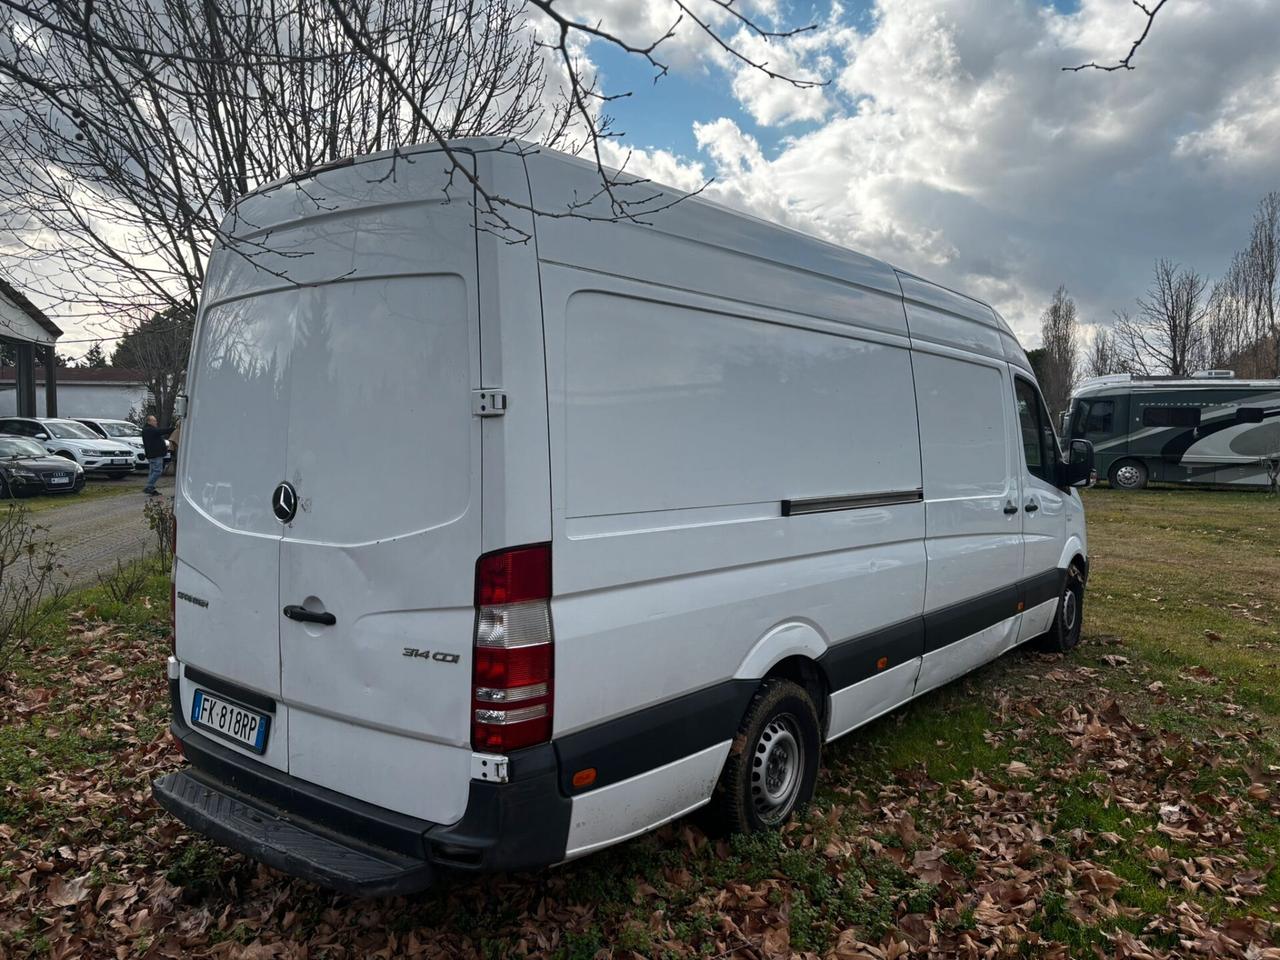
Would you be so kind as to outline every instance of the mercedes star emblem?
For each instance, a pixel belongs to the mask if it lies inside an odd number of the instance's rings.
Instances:
[[[292,521],[297,511],[298,503],[298,498],[296,490],[293,485],[286,481],[279,484],[273,493],[271,501],[273,513],[280,522],[286,524]]]

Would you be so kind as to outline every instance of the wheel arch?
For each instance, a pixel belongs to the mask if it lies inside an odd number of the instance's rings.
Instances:
[[[1073,565],[1079,567],[1085,581],[1088,579],[1089,565],[1084,544],[1079,535],[1071,534],[1063,546],[1058,565],[1058,569],[1065,572],[1070,569]]]
[[[821,661],[828,648],[828,641],[817,625],[807,620],[793,619],[775,625],[762,636],[745,656],[734,674],[734,679],[763,681],[774,678],[792,680],[806,690],[819,714],[825,732],[830,710],[829,697],[831,685]]]
[[[779,679],[790,680],[805,690],[817,711],[821,738],[825,743],[830,721],[830,682],[820,662],[803,655],[788,656],[773,666],[762,680]]]

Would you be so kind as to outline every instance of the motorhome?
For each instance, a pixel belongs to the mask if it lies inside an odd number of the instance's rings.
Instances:
[[[1152,481],[1267,486],[1280,463],[1280,380],[1236,380],[1230,371],[1212,370],[1181,378],[1117,374],[1087,380],[1074,392],[1065,422],[1068,438],[1089,440],[1096,449],[1098,470],[1116,489],[1139,490]]]
[[[238,203],[210,260],[197,320],[176,486],[175,641],[168,667],[173,733],[189,763],[154,783],[157,800],[197,831],[275,867],[337,889],[369,895],[420,890],[442,872],[526,869],[562,863],[635,836],[710,803],[730,830],[780,828],[812,795],[823,745],[1032,639],[1066,651],[1079,641],[1088,564],[1080,486],[1091,476],[1090,444],[1077,441],[1064,458],[1024,350],[991,306],[871,258],[693,197],[644,218],[612,220],[593,165],[555,152],[475,140],[371,156],[261,188]],[[460,186],[459,162],[488,195],[509,198],[501,230]]]

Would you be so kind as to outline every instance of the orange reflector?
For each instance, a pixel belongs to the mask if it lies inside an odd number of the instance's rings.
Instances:
[[[572,778],[572,786],[579,789],[589,786],[595,782],[597,776],[597,772],[595,768],[586,768],[575,772]]]
[[[1022,600],[1017,603],[1017,611],[1020,612],[1024,611],[1025,604]]]
[[[883,670],[887,667],[889,662],[887,657],[882,657],[877,660],[876,665],[877,670]]]

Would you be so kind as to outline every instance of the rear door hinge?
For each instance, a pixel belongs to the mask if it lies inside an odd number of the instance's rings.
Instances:
[[[484,417],[504,416],[507,411],[508,397],[504,390],[481,389],[472,391],[473,406],[473,415]]]

